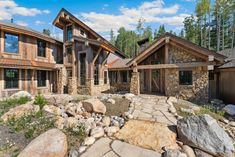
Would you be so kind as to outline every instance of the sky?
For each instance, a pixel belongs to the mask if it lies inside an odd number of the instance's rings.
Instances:
[[[184,18],[194,13],[195,7],[195,0],[0,0],[0,19],[9,22],[13,18],[14,23],[31,28],[40,32],[44,29],[49,29],[54,37],[62,38],[62,31],[51,24],[62,7],[70,12],[85,23],[90,27],[107,39],[109,39],[110,30],[113,29],[116,35],[119,28],[124,27],[128,30],[135,30],[139,19],[144,19],[144,26],[150,26],[153,30],[157,29],[159,25],[164,24],[167,31],[173,30],[178,33],[183,27],[183,22]]]

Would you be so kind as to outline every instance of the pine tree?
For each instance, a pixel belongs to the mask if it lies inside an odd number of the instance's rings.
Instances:
[[[110,43],[114,45],[115,45],[115,38],[113,30],[111,28],[110,33]]]

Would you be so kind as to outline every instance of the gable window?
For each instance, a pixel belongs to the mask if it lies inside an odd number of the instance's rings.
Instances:
[[[190,70],[185,71],[187,70],[183,71],[179,71],[179,84],[182,85],[192,85],[192,71]]]
[[[67,27],[67,40],[70,41],[71,41],[72,37],[72,25],[68,26]]]
[[[46,85],[46,71],[40,70],[38,70],[37,73],[37,86],[40,87],[45,87]]]
[[[17,69],[4,69],[4,73],[5,85],[5,89],[18,88],[19,76],[19,70]]]
[[[46,42],[41,40],[38,40],[37,43],[38,48],[37,51],[38,49],[38,54],[37,55],[41,57],[46,57]]]
[[[19,48],[18,41],[18,37],[19,39],[18,35],[14,35],[9,33],[5,33],[5,40],[4,47],[4,51],[10,53],[18,53]]]

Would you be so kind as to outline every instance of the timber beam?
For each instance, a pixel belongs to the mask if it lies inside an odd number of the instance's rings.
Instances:
[[[109,55],[110,55],[110,52],[108,50],[107,54],[101,64],[103,66],[107,60]]]
[[[92,61],[93,66],[95,62],[96,61],[102,50],[102,48],[101,46],[98,50],[97,54],[96,55]]]

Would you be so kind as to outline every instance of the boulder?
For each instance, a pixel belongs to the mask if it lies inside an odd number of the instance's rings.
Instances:
[[[63,105],[63,106],[69,103],[74,100],[72,96],[67,94],[56,94],[52,95],[44,95],[44,96],[48,103],[49,104],[57,106]]]
[[[168,101],[169,101],[173,103],[177,103],[178,101],[179,100],[175,97],[170,96],[168,99]]]
[[[231,116],[235,116],[235,105],[231,104],[227,105],[222,109],[225,111],[225,112]]]
[[[87,147],[86,146],[83,146],[79,147],[78,151],[80,154],[84,152],[85,151]]]
[[[67,127],[69,128],[73,128],[78,126],[78,121],[79,123],[78,119],[77,119],[73,117],[68,117],[67,120]]]
[[[197,149],[195,149],[195,151],[196,157],[213,157],[213,156],[201,150]]]
[[[194,116],[188,117],[178,120],[177,124],[178,136],[180,141],[181,141],[185,144],[193,147],[198,148],[215,156],[222,157],[220,156],[227,157],[232,156],[234,149],[233,144],[231,139],[228,135],[218,124],[215,119],[208,115],[203,115],[201,116]]]
[[[160,123],[153,122],[147,121],[133,120],[129,120],[122,128],[122,129],[117,132],[114,136],[118,139],[140,147],[157,151],[162,151],[162,148],[165,147],[171,149],[175,149],[179,147],[176,143],[176,128],[167,126]]]
[[[77,148],[71,148],[69,152],[69,156],[67,157],[78,157],[79,156],[79,152],[75,149]]]
[[[9,118],[13,118],[13,117],[17,119],[22,117],[26,115],[28,115],[32,113],[37,112],[41,109],[40,108],[38,105],[32,105],[32,102],[28,102],[27,104],[20,105],[10,109],[10,110],[1,116],[1,118],[5,123]]]
[[[111,136],[116,133],[116,132],[120,130],[119,127],[113,126],[109,127],[108,127],[104,129],[106,134],[109,136]]]
[[[14,93],[14,94],[10,96],[10,98],[14,98],[18,99],[22,97],[26,97],[30,99],[32,99],[32,95],[26,91],[20,91],[16,93]]]
[[[59,129],[63,129],[66,123],[66,119],[62,117],[58,116],[56,117],[55,126]]]
[[[65,134],[59,130],[57,129],[51,129],[44,133],[39,136],[29,143],[27,147],[17,156],[20,157],[65,157],[67,150],[68,145],[67,142],[67,138]]]
[[[183,145],[182,148],[183,152],[188,156],[186,157],[196,157],[193,149],[187,145]]]
[[[104,136],[104,129],[101,127],[97,127],[93,129],[91,129],[90,136],[92,136],[96,138],[98,138]]]
[[[115,100],[110,98],[107,100],[108,103],[115,104]]]
[[[188,156],[184,153],[183,153],[177,149],[171,149],[167,150],[167,151],[163,153],[163,157],[186,157]]]
[[[83,145],[87,146],[91,145],[95,142],[95,138],[93,137],[86,137],[84,140]]]
[[[43,105],[43,110],[49,113],[56,115],[58,115],[58,116],[62,114],[62,112],[60,108],[53,105],[45,105],[44,107]]]
[[[126,93],[124,96],[124,98],[129,99],[127,100],[132,100],[133,97],[135,97],[135,95],[131,93]]]
[[[104,126],[109,126],[111,123],[111,121],[110,117],[106,116],[102,119],[102,124],[103,122]]]
[[[90,99],[85,100],[81,103],[83,104],[83,108],[88,112],[93,112],[98,113],[105,114],[106,110],[106,106],[98,99],[94,99],[92,98]]]

